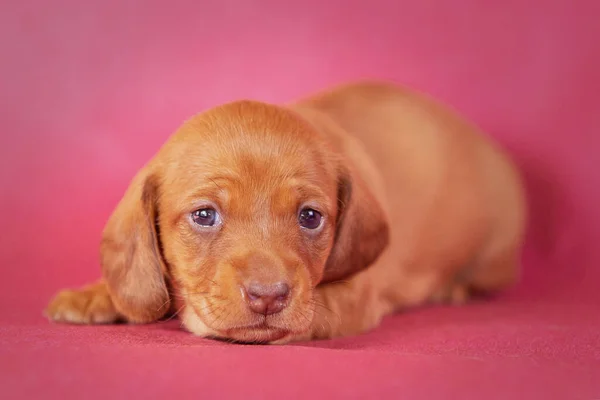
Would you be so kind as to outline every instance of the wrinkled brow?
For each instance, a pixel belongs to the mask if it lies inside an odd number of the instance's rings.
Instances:
[[[226,201],[230,193],[227,189],[234,187],[243,187],[247,180],[238,174],[231,172],[220,172],[217,174],[209,174],[202,176],[200,181],[191,188],[190,192],[181,199],[182,208],[186,209],[195,206],[200,199],[205,198],[209,200],[213,199],[222,201]],[[304,174],[300,173],[292,175],[283,174],[280,176],[274,176],[265,183],[269,185],[274,184],[284,190],[294,193],[304,200],[313,200],[317,201],[324,207],[330,210],[332,205],[325,191],[318,185],[305,178]]]
[[[179,194],[180,197],[176,200],[178,207],[181,211],[193,211],[191,208],[202,205],[197,203],[203,199],[209,201],[216,200],[223,201],[227,200],[228,192],[226,188],[242,182],[239,176],[232,174],[221,174],[217,175],[207,175],[202,177],[189,184],[189,188]]]
[[[297,192],[301,197],[314,197],[321,200],[327,199],[326,193],[317,185],[300,181],[301,180],[294,179],[289,181],[291,182],[285,186],[290,190]]]
[[[209,175],[204,177],[205,180],[212,182],[213,185],[219,187],[219,182],[227,184],[233,183],[238,184],[242,182],[242,177],[237,174],[233,173],[221,173],[217,175]]]

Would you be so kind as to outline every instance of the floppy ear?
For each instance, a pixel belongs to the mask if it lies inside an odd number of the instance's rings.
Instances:
[[[165,280],[166,268],[162,258],[156,222],[159,185],[158,177],[151,173],[151,166],[146,166],[133,179],[124,196],[111,216],[104,230],[101,247],[101,261],[103,276],[116,309],[130,322],[145,323],[157,320],[164,316],[170,307],[170,299]]]
[[[389,236],[389,227],[382,207],[361,178],[347,168],[342,166],[338,179],[338,211],[336,233],[333,247],[325,267],[322,283],[343,279],[366,268],[373,263],[388,244]]]

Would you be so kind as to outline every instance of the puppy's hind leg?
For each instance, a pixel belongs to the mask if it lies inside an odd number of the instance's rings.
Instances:
[[[97,282],[76,290],[64,290],[58,293],[50,302],[44,313],[50,320],[63,323],[82,324],[111,324],[119,321],[120,317],[114,306],[105,282],[101,280]]]
[[[483,294],[496,292],[508,288],[517,282],[519,274],[519,268],[518,253],[512,250],[491,253],[479,259],[472,269],[468,271],[466,276],[469,288],[472,293],[476,293]]]
[[[519,268],[518,267],[518,258],[515,251],[487,252],[484,257],[479,257],[470,263],[470,266],[460,271],[452,277],[436,291],[431,295],[430,302],[437,304],[444,304],[461,305],[466,303],[472,296],[492,294],[507,288],[514,284],[517,280]]]

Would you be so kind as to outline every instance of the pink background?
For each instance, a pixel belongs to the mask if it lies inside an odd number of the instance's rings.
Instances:
[[[0,3],[0,208],[3,213],[0,241],[0,387],[13,398],[37,396],[62,398],[87,393],[92,397],[147,395],[266,396],[357,396],[445,398],[461,392],[464,398],[600,398],[600,245],[600,171],[597,164],[600,153],[600,2],[589,0],[484,1],[478,0],[365,1],[311,0],[301,2],[269,1],[53,1],[31,0]],[[40,314],[48,299],[59,287],[80,285],[98,276],[98,241],[102,226],[135,172],[182,121],[200,110],[227,101],[246,97],[273,102],[286,101],[339,82],[365,77],[387,79],[420,88],[451,104],[480,125],[511,151],[526,176],[531,212],[522,284],[498,301],[456,309],[431,309],[388,318],[380,329],[361,337],[286,347],[244,347],[202,340],[177,330],[177,322],[140,327],[74,327],[49,325]]]

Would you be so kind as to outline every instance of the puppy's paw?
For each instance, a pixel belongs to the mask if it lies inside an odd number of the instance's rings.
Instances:
[[[44,313],[50,320],[63,323],[82,324],[110,324],[118,321],[119,317],[108,292],[103,282],[77,290],[64,290],[58,293],[52,300],[46,309]]]
[[[314,339],[312,331],[308,331],[303,333],[291,333],[281,338],[274,341],[269,342],[269,344],[274,345],[285,345],[290,343],[301,342],[306,342],[310,341]]]
[[[469,290],[466,284],[454,283],[435,293],[431,298],[432,303],[437,304],[447,304],[459,306],[465,304],[469,300],[470,294]]]

